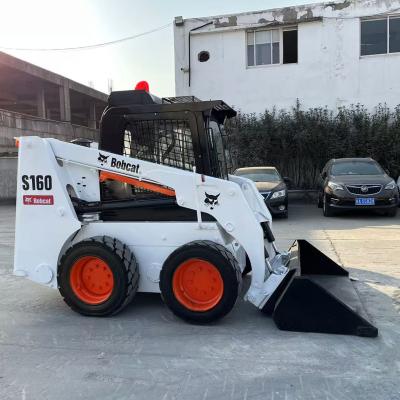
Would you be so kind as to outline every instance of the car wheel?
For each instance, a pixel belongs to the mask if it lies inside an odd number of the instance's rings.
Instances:
[[[332,217],[334,214],[334,210],[333,212],[332,208],[328,202],[327,199],[326,195],[324,195],[323,198],[323,215],[326,217]]]

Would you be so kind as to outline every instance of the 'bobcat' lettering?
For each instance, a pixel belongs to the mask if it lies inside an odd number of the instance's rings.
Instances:
[[[117,160],[116,158],[112,158],[111,161],[111,167],[112,167],[126,171],[136,173],[140,172],[139,171],[139,164],[135,164],[127,163],[123,160]]]

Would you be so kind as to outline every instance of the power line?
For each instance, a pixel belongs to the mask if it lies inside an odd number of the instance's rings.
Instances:
[[[0,46],[0,49],[6,50],[21,51],[61,51],[84,50],[88,50],[103,47],[120,43],[142,37],[147,35],[153,33],[160,31],[172,25],[172,23],[168,23],[168,24],[155,28],[151,30],[134,35],[115,40],[106,42],[89,45],[73,47],[57,48],[16,48],[12,47]]]

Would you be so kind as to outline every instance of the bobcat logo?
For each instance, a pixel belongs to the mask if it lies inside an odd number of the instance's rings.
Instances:
[[[102,166],[105,164],[107,164],[108,161],[108,157],[110,156],[106,156],[100,153],[99,154],[98,161],[100,162]]]
[[[211,195],[206,192],[205,191],[205,196],[206,196],[204,200],[204,204],[212,210],[214,209],[214,207],[219,205],[218,200],[219,195],[220,197],[220,193],[216,195]]]

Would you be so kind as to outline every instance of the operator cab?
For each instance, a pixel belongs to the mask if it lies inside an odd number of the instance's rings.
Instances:
[[[195,169],[197,173],[210,176],[227,179],[230,162],[230,155],[225,142],[226,138],[223,127],[226,119],[236,116],[236,112],[222,101],[201,101],[194,96],[170,97],[161,99],[149,93],[145,90],[116,91],[110,94],[108,104],[101,118],[99,149],[155,163],[191,171]],[[122,186],[116,182],[107,182],[103,191],[104,196],[113,199],[119,199],[129,197],[143,197],[143,190],[138,190],[133,187]],[[147,198],[152,197],[150,193],[146,193]]]
[[[107,107],[102,116],[100,127],[100,139],[99,148],[106,151],[129,156],[186,170],[192,170],[195,166],[197,173],[221,178],[226,176],[226,153],[223,143],[223,125],[226,119],[236,116],[236,112],[222,101],[201,101],[194,96],[172,97],[160,99],[143,90],[113,92],[110,96]]]
[[[108,105],[103,113],[100,124],[100,132],[99,149],[109,152],[190,171],[194,170],[199,174],[227,179],[231,161],[224,129],[225,120],[236,116],[236,112],[223,101],[202,101],[193,96],[171,97],[161,99],[149,93],[143,82],[139,90],[121,91],[111,92],[108,101]],[[178,206],[174,195],[168,195],[168,188],[154,189],[155,185],[137,185],[112,179],[101,179],[101,216],[104,221],[126,220],[161,221],[197,221],[196,211]],[[210,215],[204,214],[204,220],[214,220]]]

